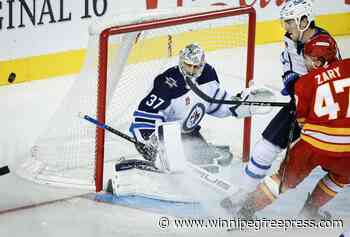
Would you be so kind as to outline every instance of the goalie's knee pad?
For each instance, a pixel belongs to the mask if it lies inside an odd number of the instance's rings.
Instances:
[[[249,176],[255,179],[260,179],[264,178],[266,174],[271,167],[272,163],[276,158],[278,154],[283,150],[277,146],[276,146],[264,139],[262,139],[255,145],[252,156],[247,166],[246,165],[245,173]]]

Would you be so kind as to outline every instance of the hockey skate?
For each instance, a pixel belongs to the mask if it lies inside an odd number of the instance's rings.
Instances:
[[[188,161],[202,168],[211,173],[219,173],[222,166],[227,166],[232,162],[233,156],[228,145],[215,145],[207,142],[204,137],[200,134],[199,130],[201,129],[199,125],[195,130],[190,133],[182,134],[182,139],[185,153],[188,158]]]
[[[224,167],[229,165],[232,161],[233,157],[233,155],[230,150],[230,147],[227,145],[220,145],[208,144],[215,150],[213,151],[217,154],[216,155],[214,158],[215,161],[216,159],[217,164]]]
[[[254,220],[258,218],[255,216],[255,209],[253,203],[252,204],[253,199],[249,198],[249,194],[244,191],[242,191],[246,194],[237,199],[236,196],[238,196],[242,195],[241,193],[242,189],[238,189],[238,191],[232,195],[228,197],[227,197],[220,202],[220,206],[226,210],[230,215],[241,220],[247,220],[245,221]],[[227,231],[234,231],[238,230],[242,231],[242,226],[238,226],[231,228],[227,229]]]
[[[236,217],[247,220],[254,219],[255,217],[254,213],[255,213],[250,196],[250,193],[245,190],[241,188],[239,188],[236,192],[229,196],[225,198],[220,202],[220,206],[229,214]]]
[[[255,216],[256,210],[252,199],[248,198],[243,205],[239,210],[236,215],[239,218],[243,220],[252,220],[257,219],[256,214]]]
[[[223,167],[228,166],[231,162],[233,158],[233,154],[230,151],[230,147],[226,145],[218,145],[208,144],[210,149],[213,151],[212,163],[210,164],[199,165],[199,167],[200,167],[211,173],[219,173],[222,166]]]
[[[312,195],[308,194],[308,197],[302,209],[299,214],[299,216],[306,219],[310,219],[318,221],[325,220],[330,220],[332,219],[332,215],[327,211],[322,211],[318,208],[313,206],[312,203],[311,196]]]

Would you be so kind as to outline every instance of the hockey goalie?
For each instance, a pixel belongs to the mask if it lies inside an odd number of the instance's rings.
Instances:
[[[220,167],[230,164],[233,156],[228,146],[216,146],[207,142],[200,132],[200,123],[205,115],[209,115],[219,118],[232,116],[238,118],[249,117],[256,114],[265,114],[271,112],[271,107],[261,107],[256,105],[242,105],[238,103],[234,106],[220,103],[212,103],[205,101],[192,91],[186,82],[189,78],[200,90],[214,99],[242,101],[272,101],[275,93],[264,87],[250,87],[235,95],[220,87],[219,79],[214,67],[207,63],[203,49],[197,44],[191,43],[179,52],[179,63],[160,74],[154,79],[153,86],[149,92],[140,102],[133,114],[133,119],[129,130],[135,140],[136,148],[144,159],[140,160],[126,160],[116,165],[116,175],[109,183],[108,190],[116,194],[123,193],[122,187],[133,187],[133,191],[139,182],[130,180],[130,177],[136,177],[141,173],[143,181],[151,175],[153,179],[158,179],[157,183],[162,183],[163,179],[154,177],[162,177],[162,175],[186,170],[189,164],[209,174],[220,172]],[[121,184],[124,176],[130,186]],[[123,175],[129,172],[138,175]],[[147,184],[147,188],[154,187]]]

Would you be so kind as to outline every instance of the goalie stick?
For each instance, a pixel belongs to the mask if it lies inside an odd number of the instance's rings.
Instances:
[[[216,176],[188,162],[186,162],[187,167],[194,173],[195,173],[200,180],[205,182],[206,184],[210,185],[219,191],[224,192],[226,195],[232,192],[231,190],[233,187],[230,183],[224,180],[223,180]],[[84,115],[80,113],[79,112],[79,117],[80,117],[94,124],[99,127],[108,131],[132,143],[142,146],[146,146],[146,145],[142,143],[137,141],[133,138],[126,134],[115,129],[111,127],[106,124],[100,122],[93,118],[88,115]]]
[[[185,80],[193,92],[198,96],[204,100],[210,103],[222,104],[237,105],[259,106],[261,106],[282,107],[287,105],[290,103],[282,102],[272,102],[258,101],[254,101],[228,100],[219,100],[209,96],[202,91],[192,82],[190,78],[186,78]]]
[[[93,118],[88,115],[84,115],[80,113],[79,112],[79,117],[80,117],[94,124],[99,127],[108,131],[118,136],[123,138],[123,139],[127,140],[132,143],[140,145],[143,144],[137,141],[133,138],[111,127],[106,124],[100,122]]]
[[[135,139],[111,127],[106,124],[101,123],[95,119],[87,115],[82,115],[84,114],[79,113],[79,117],[80,117],[94,124],[99,127],[108,131],[140,147],[138,148],[145,154],[153,155],[151,154],[153,151],[151,149],[144,144],[135,140]]]

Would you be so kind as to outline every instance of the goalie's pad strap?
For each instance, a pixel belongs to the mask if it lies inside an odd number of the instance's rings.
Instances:
[[[129,170],[134,168],[147,171],[163,173],[156,167],[155,167],[153,163],[148,161],[135,159],[130,159],[132,160],[125,160],[115,165],[115,169],[117,172],[120,171]]]

